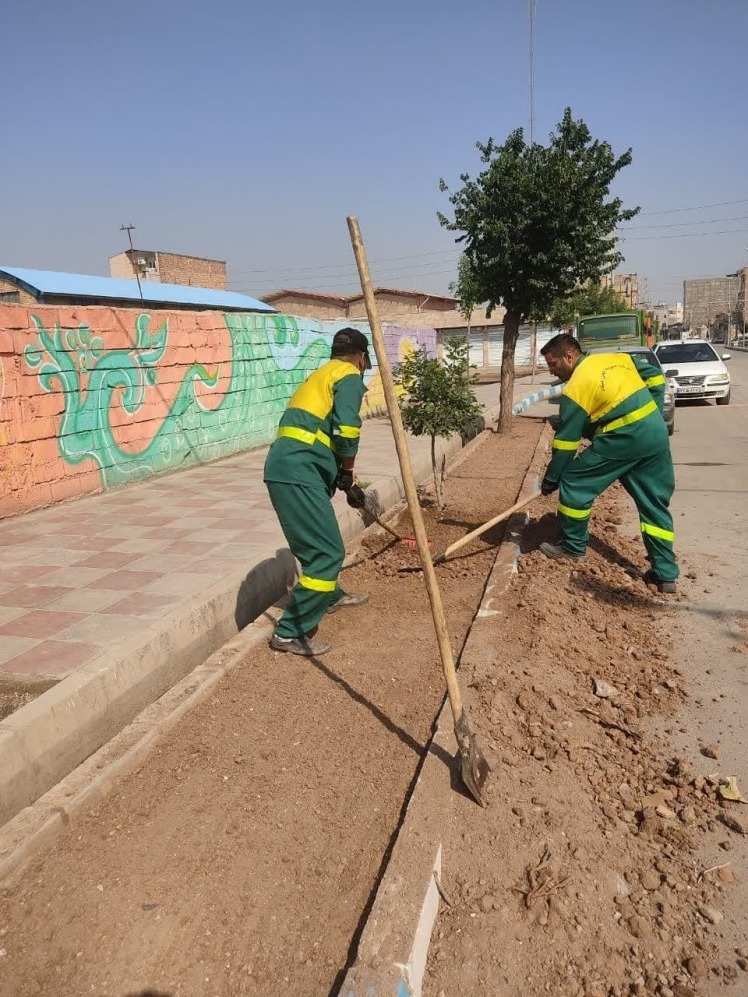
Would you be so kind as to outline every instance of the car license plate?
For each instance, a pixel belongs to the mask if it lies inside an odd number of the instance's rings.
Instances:
[[[696,394],[700,393],[704,390],[703,386],[693,385],[687,386],[679,386],[678,390],[678,394]]]

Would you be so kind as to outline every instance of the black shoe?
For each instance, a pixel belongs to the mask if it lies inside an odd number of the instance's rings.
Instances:
[[[585,554],[575,554],[567,550],[560,544],[552,544],[548,542],[544,542],[540,544],[539,550],[546,556],[551,559],[564,559],[574,561],[584,561]]]
[[[656,587],[661,594],[676,594],[677,589],[675,580],[664,580],[655,575],[652,570],[648,570],[642,577],[643,582],[648,586],[652,585]]]
[[[323,640],[314,640],[307,636],[288,638],[278,637],[274,632],[269,643],[273,650],[290,653],[302,656],[314,657],[323,655],[331,650],[331,644]]]

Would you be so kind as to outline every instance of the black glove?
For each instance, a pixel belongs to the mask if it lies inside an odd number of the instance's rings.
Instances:
[[[558,483],[549,481],[547,478],[544,478],[541,483],[540,490],[542,495],[546,496],[550,495],[558,489]]]
[[[353,487],[354,483],[353,471],[341,467],[338,472],[334,485],[335,489],[346,493]]]
[[[366,498],[365,493],[361,487],[355,483],[346,491],[347,501],[348,505],[356,509],[365,509],[366,505]]]

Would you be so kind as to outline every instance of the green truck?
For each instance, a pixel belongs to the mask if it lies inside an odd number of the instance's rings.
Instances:
[[[637,310],[614,314],[587,316],[580,319],[577,326],[577,337],[584,352],[607,347],[646,346],[653,347],[657,341],[659,322],[643,310]]]

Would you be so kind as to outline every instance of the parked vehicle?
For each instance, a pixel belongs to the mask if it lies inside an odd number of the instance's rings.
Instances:
[[[599,353],[607,353],[624,352],[644,356],[649,362],[663,369],[657,353],[645,346],[619,346],[595,349],[587,351],[592,354]],[[672,436],[675,428],[675,384],[668,379],[665,394],[662,414],[668,430],[668,434]]]
[[[659,322],[642,310],[628,312],[605,315],[586,316],[580,319],[577,326],[577,337],[583,350],[589,352],[605,348],[614,352],[618,347],[640,346],[651,347],[657,342],[659,333]]]
[[[715,399],[718,405],[728,405],[730,401],[730,375],[724,362],[730,359],[730,353],[718,354],[708,341],[701,339],[690,339],[673,342],[666,342],[656,345],[655,352],[668,380],[674,382],[676,402],[686,399]]]

